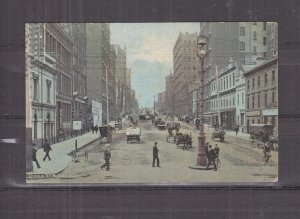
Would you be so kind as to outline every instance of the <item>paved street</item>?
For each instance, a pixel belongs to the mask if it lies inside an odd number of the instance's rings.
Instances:
[[[277,180],[278,158],[278,153],[273,151],[272,154],[271,166],[265,166],[262,159],[263,154],[261,149],[250,147],[246,138],[238,138],[230,132],[226,135],[225,142],[211,141],[211,130],[206,129],[207,140],[213,145],[217,142],[220,148],[221,167],[218,171],[208,170],[198,170],[190,169],[189,166],[196,164],[197,154],[197,139],[198,133],[187,125],[181,131],[192,132],[193,138],[193,148],[187,152],[177,148],[175,144],[166,142],[166,130],[158,130],[150,123],[139,123],[142,130],[141,140],[141,144],[134,143],[128,144],[126,142],[125,130],[119,130],[113,136],[113,140],[111,144],[111,150],[112,154],[111,163],[112,167],[111,171],[100,170],[100,166],[104,163],[103,156],[103,152],[105,144],[97,141],[82,149],[79,153],[79,158],[80,162],[72,163],[60,173],[54,177],[46,179],[40,179],[28,180],[29,183],[130,183],[138,183],[165,184],[163,183],[182,184],[209,182],[273,182]],[[158,141],[159,156],[161,167],[152,167],[152,148],[155,141]],[[88,151],[88,161],[85,163],[85,151]]]

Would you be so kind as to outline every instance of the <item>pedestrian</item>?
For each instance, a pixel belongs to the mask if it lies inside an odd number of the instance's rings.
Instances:
[[[44,149],[45,155],[43,159],[44,162],[48,156],[49,162],[51,159],[49,155],[49,152],[53,150],[52,149],[48,141],[48,139],[45,139]]]
[[[155,167],[155,160],[158,168],[159,167],[160,167],[159,163],[159,159],[158,154],[159,151],[157,147],[157,143],[156,141],[153,147],[153,160],[152,167]]]
[[[208,159],[207,168],[206,166],[207,170],[212,163],[214,166],[214,170],[217,171],[217,167],[215,162],[216,156],[215,152],[211,145],[209,145],[208,152]]]
[[[110,169],[110,160],[111,156],[110,145],[108,144],[105,145],[106,147],[104,151],[104,158],[105,162],[101,167],[102,171],[106,166],[106,171],[109,171]]]
[[[214,150],[216,158],[219,158],[220,148],[219,149],[218,144],[215,144]]]
[[[93,125],[91,126],[92,134],[94,134],[94,126]]]
[[[31,145],[33,146],[33,153],[32,151],[33,155],[32,160],[36,162],[37,168],[40,168],[40,166],[36,156],[36,154],[38,150],[37,146],[36,145],[36,144]]]
[[[236,135],[237,136],[239,130],[239,126],[238,125],[235,129]]]
[[[94,128],[97,135],[98,130],[98,126],[96,124]]]
[[[208,141],[205,145],[205,154],[208,160],[208,153],[209,147],[209,143]]]

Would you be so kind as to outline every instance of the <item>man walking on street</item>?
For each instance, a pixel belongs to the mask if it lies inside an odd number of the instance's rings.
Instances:
[[[98,126],[97,125],[94,127],[96,133],[97,135],[98,130]]]
[[[33,161],[35,161],[37,166],[37,168],[41,168],[40,167],[39,163],[36,157],[36,152],[37,154],[38,149],[36,145],[36,144],[31,145],[33,146],[33,153],[32,151],[33,155]]]
[[[111,155],[110,148],[109,144],[106,144],[106,147],[104,151],[104,158],[105,162],[101,167],[102,171],[106,166],[106,171],[109,171],[110,169],[110,161]]]
[[[160,167],[159,163],[159,159],[158,154],[159,151],[157,147],[157,142],[155,142],[155,145],[153,147],[153,160],[152,167],[155,167],[155,159],[156,161],[157,167]]]
[[[237,136],[239,130],[239,126],[238,125],[235,129],[236,135]]]
[[[45,139],[44,149],[45,155],[43,159],[44,162],[48,156],[49,162],[51,159],[49,155],[49,152],[53,150],[52,149],[48,141],[48,139]]]

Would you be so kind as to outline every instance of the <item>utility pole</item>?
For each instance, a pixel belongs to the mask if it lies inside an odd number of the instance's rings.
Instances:
[[[217,83],[217,97],[218,113],[218,127],[221,127],[221,123],[220,110],[219,94],[220,92],[219,77],[217,66],[214,68],[216,69]]]
[[[106,106],[107,110],[106,108],[107,112],[106,114],[107,116],[106,120],[108,125],[109,121],[109,111],[108,96],[108,75],[107,68],[105,65],[106,80]]]

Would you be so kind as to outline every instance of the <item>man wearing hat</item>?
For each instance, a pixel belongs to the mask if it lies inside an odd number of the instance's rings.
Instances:
[[[32,160],[36,162],[37,168],[40,168],[40,166],[36,156],[36,154],[38,150],[37,146],[35,146],[37,145],[33,143],[32,147],[33,145],[33,153],[32,151],[33,155]]]
[[[44,162],[48,156],[48,160],[50,161],[51,159],[49,155],[49,152],[53,150],[52,149],[49,143],[47,137],[45,140],[44,149],[45,155],[43,159]]]
[[[153,147],[153,160],[152,167],[155,167],[155,161],[156,159],[157,167],[160,167],[159,163],[159,159],[158,154],[159,151],[157,147],[157,142],[155,142],[155,145]]]
[[[105,162],[101,167],[102,171],[106,166],[106,171],[109,171],[110,169],[110,157],[111,159],[110,145],[108,144],[105,145],[106,147],[104,151],[104,158]]]

